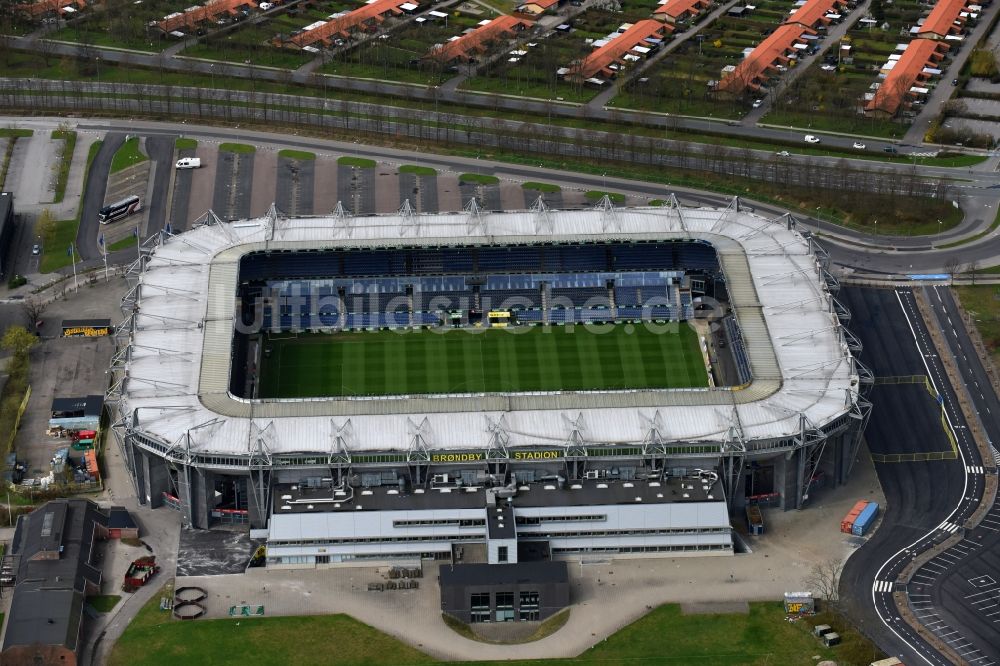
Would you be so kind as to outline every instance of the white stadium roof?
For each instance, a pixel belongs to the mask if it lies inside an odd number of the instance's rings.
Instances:
[[[485,448],[491,437],[490,423],[502,423],[510,447],[562,445],[576,432],[587,444],[642,443],[654,425],[661,440],[720,444],[733,438],[734,427],[744,441],[797,436],[804,428],[824,425],[848,412],[856,399],[858,371],[842,333],[821,266],[804,237],[782,219],[768,220],[731,207],[723,209],[636,208],[632,209],[341,217],[281,218],[273,215],[253,220],[201,225],[179,235],[166,235],[150,254],[126,303],[133,303],[129,353],[118,357],[125,376],[108,397],[121,399],[120,411],[136,430],[168,446],[190,447],[190,453],[248,455],[252,442],[262,441],[271,454],[329,452],[341,446],[353,451],[408,450],[418,438],[428,450]],[[267,401],[248,401],[228,394],[239,257],[251,251],[348,247],[493,244],[556,241],[653,239],[703,239],[716,247],[743,335],[754,379],[743,388],[495,395],[430,396]]]

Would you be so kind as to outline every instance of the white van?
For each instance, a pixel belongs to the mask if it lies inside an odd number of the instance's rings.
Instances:
[[[193,169],[200,168],[202,159],[194,157],[186,157],[179,159],[176,163],[176,169]]]

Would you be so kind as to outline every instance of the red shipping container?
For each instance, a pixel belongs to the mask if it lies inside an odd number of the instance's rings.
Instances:
[[[858,501],[847,515],[841,522],[841,532],[851,534],[853,526],[855,520],[865,508],[869,502],[866,501]]]

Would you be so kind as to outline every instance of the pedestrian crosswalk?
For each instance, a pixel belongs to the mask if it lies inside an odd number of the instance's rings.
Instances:
[[[887,593],[892,592],[894,585],[894,581],[886,580],[876,580],[874,584],[875,592],[882,593]]]
[[[960,526],[954,524],[946,521],[939,526],[939,528],[948,532],[953,533],[960,529]]]
[[[984,474],[985,470],[983,466],[969,465],[967,468],[968,473],[975,474]]]
[[[991,448],[995,466],[1000,467],[1000,452],[996,448],[991,445],[990,449]]]

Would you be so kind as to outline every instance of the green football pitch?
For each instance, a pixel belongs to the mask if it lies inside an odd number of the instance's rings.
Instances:
[[[375,331],[279,335],[265,339],[258,398],[283,398],[415,394],[536,391],[545,390],[610,390],[640,388],[683,388],[707,386],[707,375],[695,331],[686,322],[652,329],[642,325],[623,324],[602,326],[599,332],[580,325],[538,326],[529,328]]]

